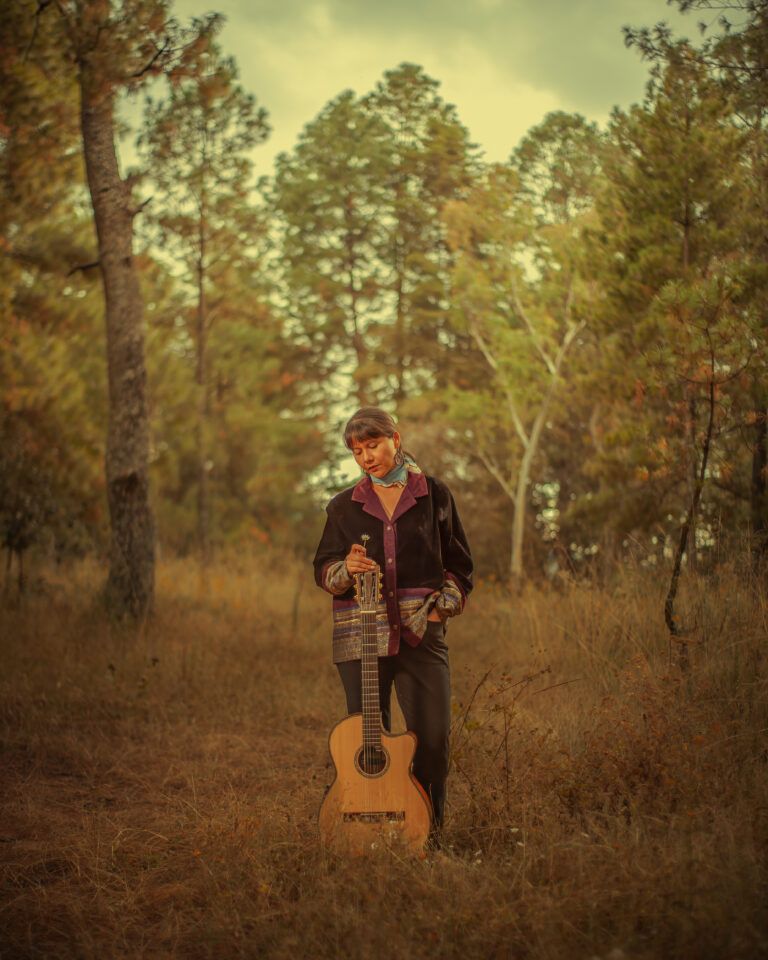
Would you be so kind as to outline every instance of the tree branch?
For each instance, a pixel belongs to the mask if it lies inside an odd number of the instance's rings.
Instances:
[[[162,47],[156,47],[156,52],[144,67],[138,71],[130,75],[129,80],[138,79],[153,69],[154,65],[157,61],[170,47],[170,37],[165,37]]]
[[[541,357],[547,369],[551,375],[555,375],[552,359],[545,350],[522,304],[519,293],[516,281],[513,274],[510,282],[517,311],[526,327],[537,351]]]
[[[492,371],[498,375],[500,371],[498,364],[481,334],[477,326],[473,321],[469,321],[468,326],[469,331]],[[518,412],[513,396],[506,384],[503,388],[514,427],[525,448],[529,444],[529,438]]]
[[[84,272],[90,269],[96,268],[101,266],[100,260],[98,260],[93,262],[85,264],[75,265],[68,271],[66,275],[67,277],[71,276],[77,272]]]
[[[558,350],[555,362],[555,369],[553,373],[553,377],[559,377],[560,370],[566,353],[575,338],[585,325],[585,320],[579,323],[568,327]]]
[[[519,414],[511,391],[505,387],[505,393],[513,424],[518,435],[525,448],[527,448],[530,442],[530,438],[526,431]]]
[[[739,487],[735,484],[728,482],[717,477],[711,477],[709,481],[712,486],[727,493],[738,500],[746,502],[750,501],[750,491]]]
[[[713,376],[709,385],[709,418],[701,456],[700,467],[688,513],[681,528],[670,584],[664,607],[665,621],[671,638],[681,639],[680,654],[680,668],[687,671],[688,665],[687,643],[683,637],[682,631],[674,614],[674,604],[678,589],[683,555],[688,548],[688,538],[698,506],[703,488],[714,425],[715,401],[715,385]],[[691,549],[697,549],[694,542]],[[714,371],[714,354],[712,359]]]
[[[131,211],[131,217],[134,218],[143,212],[144,208],[150,203],[153,198],[150,196]]]
[[[499,373],[499,368],[494,356],[491,353],[475,322],[470,320],[468,324],[469,331],[488,364],[495,373]]]
[[[35,25],[31,37],[22,57],[22,61],[26,62],[37,37],[40,21],[40,16],[53,1],[54,0],[39,0],[38,7],[35,13]]]
[[[514,490],[506,480],[497,464],[486,454],[482,450],[478,450],[477,455],[488,471],[497,481],[508,498],[514,503]]]

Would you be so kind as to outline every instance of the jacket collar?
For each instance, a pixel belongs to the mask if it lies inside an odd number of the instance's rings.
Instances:
[[[409,472],[406,483],[391,519],[387,515],[373,487],[373,483],[367,475],[360,480],[354,488],[351,501],[361,503],[363,511],[380,519],[384,522],[394,522],[415,504],[418,498],[428,495],[428,488],[426,478],[423,473],[415,473]]]

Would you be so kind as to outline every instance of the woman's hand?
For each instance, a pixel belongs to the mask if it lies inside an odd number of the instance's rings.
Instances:
[[[350,549],[349,553],[345,559],[347,570],[351,576],[373,569],[376,563],[366,555],[366,548],[358,544],[353,544]]]

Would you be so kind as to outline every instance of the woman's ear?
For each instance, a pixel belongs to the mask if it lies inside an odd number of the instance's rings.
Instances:
[[[396,430],[392,437],[396,450],[400,449],[401,440],[400,435]]]

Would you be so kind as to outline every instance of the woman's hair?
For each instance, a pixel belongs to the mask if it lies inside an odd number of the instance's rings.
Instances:
[[[356,412],[347,423],[344,432],[344,443],[350,450],[354,443],[385,436],[391,438],[397,430],[397,426],[392,416],[380,408],[372,407],[365,407]]]

